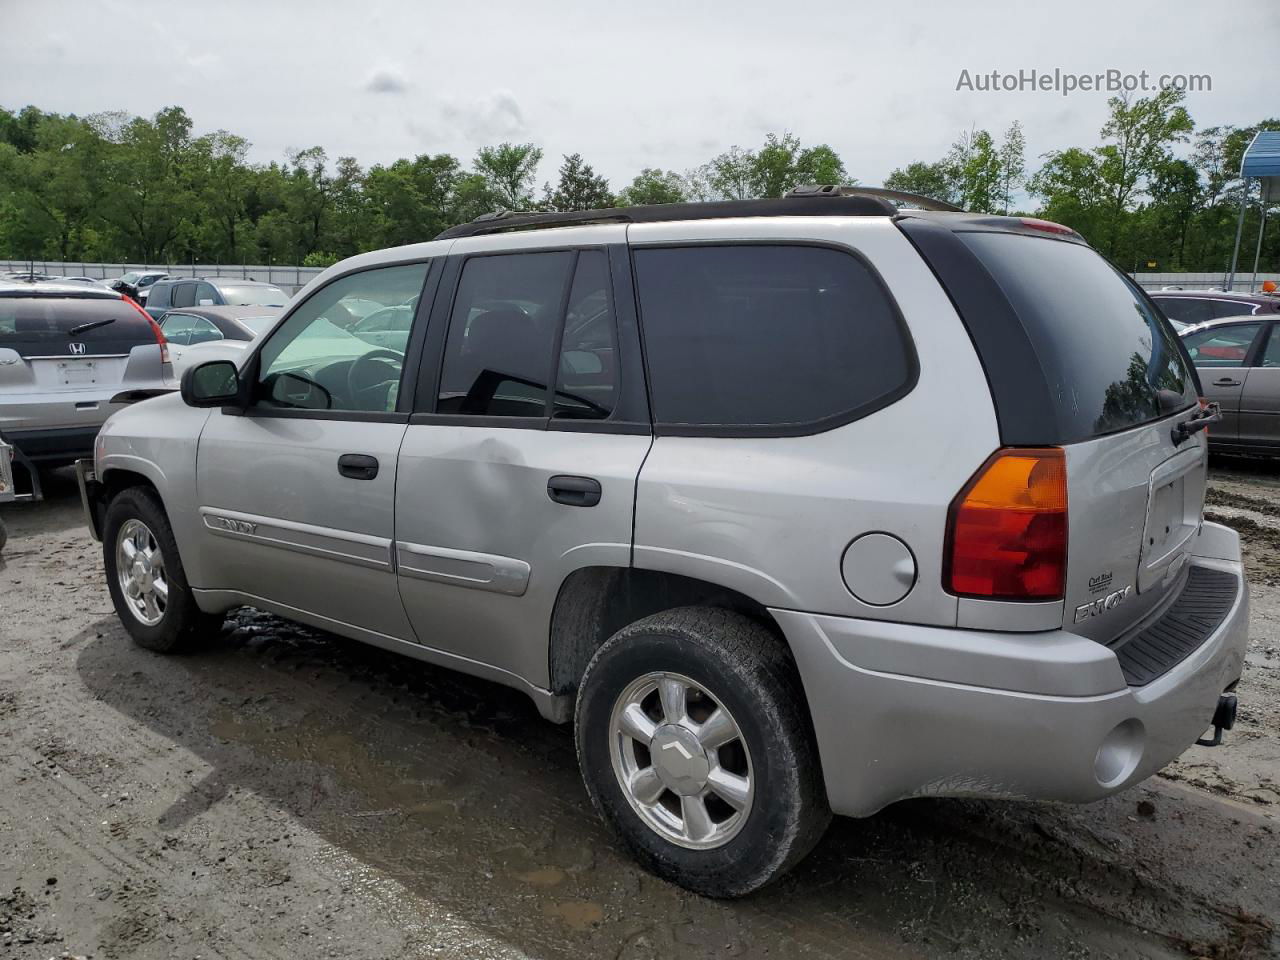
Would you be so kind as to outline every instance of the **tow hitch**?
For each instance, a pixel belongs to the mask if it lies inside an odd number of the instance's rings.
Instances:
[[[1199,745],[1213,747],[1221,744],[1223,730],[1232,730],[1236,718],[1237,708],[1237,697],[1234,693],[1221,694],[1211,722],[1215,732],[1211,738],[1200,738],[1195,742]]]

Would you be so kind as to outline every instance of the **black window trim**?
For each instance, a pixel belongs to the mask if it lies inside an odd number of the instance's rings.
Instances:
[[[413,425],[435,425],[536,430],[551,432],[570,432],[645,435],[653,433],[648,418],[647,393],[642,392],[645,379],[638,336],[633,288],[622,290],[620,280],[631,280],[630,263],[625,242],[604,242],[472,251],[448,255],[442,271],[435,304],[426,325],[426,342],[416,388],[415,401],[409,421]],[[464,268],[469,260],[486,257],[574,252],[563,293],[549,372],[556,372],[568,301],[576,275],[580,252],[599,251],[606,255],[610,281],[615,345],[620,354],[614,409],[608,418],[597,420],[538,417],[510,417],[435,412],[446,353],[449,327]],[[554,388],[554,382],[548,385],[548,396]]]
[[[426,263],[428,267],[406,349],[399,393],[395,412],[314,410],[259,407],[251,399],[247,407],[225,406],[221,408],[221,414],[273,419],[324,420],[338,422],[409,423],[413,392],[417,385],[427,316],[434,301],[446,256],[435,255],[353,267],[335,275],[312,291],[303,299],[291,305],[276,322],[272,330],[257,344],[241,369],[241,378],[256,387],[260,364],[260,355],[265,346],[283,327],[290,317],[323,290],[346,277],[381,269]]]
[[[752,437],[769,438],[812,436],[856,422],[892,405],[910,394],[918,384],[920,371],[918,355],[910,329],[890,288],[872,262],[858,248],[838,242],[804,238],[768,238],[734,239],[709,237],[683,240],[659,240],[629,243],[632,276],[645,372],[645,383],[649,390],[649,410],[654,411],[648,353],[645,345],[643,313],[638,282],[635,277],[635,251],[696,247],[791,246],[827,249],[850,256],[864,267],[887,301],[900,334],[906,355],[907,368],[905,380],[898,388],[868,402],[833,415],[808,421],[773,424],[694,424],[665,422],[652,418],[654,436],[744,438]]]

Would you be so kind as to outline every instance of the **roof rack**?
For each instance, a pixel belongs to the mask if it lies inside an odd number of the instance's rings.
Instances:
[[[527,229],[613,223],[636,223],[745,217],[812,216],[895,216],[899,211],[897,203],[909,203],[921,209],[958,212],[959,208],[930,198],[886,189],[823,185],[797,187],[781,198],[648,205],[553,213],[500,211],[484,214],[467,223],[446,229],[436,236],[437,240],[478,236]]]

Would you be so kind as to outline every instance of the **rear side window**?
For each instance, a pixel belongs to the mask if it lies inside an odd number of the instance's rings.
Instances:
[[[636,249],[634,257],[654,418],[658,423],[714,431],[716,427],[759,428],[765,432],[832,426],[870,412],[907,393],[914,379],[914,354],[894,303],[869,267],[849,253],[823,247],[753,244]]]
[[[597,249],[472,257],[464,266],[451,314],[436,413],[497,417],[551,417],[561,420],[603,420],[612,414],[619,380],[608,254]]]
[[[958,235],[988,270],[1017,315],[1047,379],[1048,393],[1055,401],[1063,442],[1074,442],[1130,428],[1170,414],[1196,402],[1195,380],[1169,324],[1155,312],[1137,289],[1091,248],[1077,243],[1014,234],[967,232]]]
[[[1256,309],[1254,304],[1247,302],[1239,302],[1217,300],[1213,302],[1213,314],[1215,318],[1226,317],[1252,315]]]
[[[0,347],[13,349],[24,357],[48,355],[103,355],[129,352],[133,347],[157,342],[150,323],[138,309],[126,301],[112,298],[62,298],[46,297],[0,297]]]

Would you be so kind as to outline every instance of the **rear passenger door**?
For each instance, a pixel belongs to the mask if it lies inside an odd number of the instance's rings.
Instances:
[[[1239,441],[1253,447],[1280,449],[1280,322],[1271,322],[1266,337],[1257,353],[1257,363],[1249,370],[1240,400]]]
[[[529,248],[542,237],[512,236],[500,252],[492,251],[493,239],[456,241],[431,318],[416,411],[404,436],[396,494],[396,555],[401,597],[421,644],[522,678],[536,688],[549,689],[548,636],[550,617],[563,581],[582,567],[626,567],[630,562],[636,476],[651,442],[623,226],[557,230],[564,247],[552,251]]]
[[[1236,442],[1240,434],[1241,397],[1249,372],[1249,364],[1253,346],[1263,326],[1258,320],[1214,326],[1187,334],[1182,339],[1198,371],[1206,399],[1220,403],[1222,422],[1212,428],[1211,435],[1214,439],[1227,442]]]

